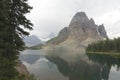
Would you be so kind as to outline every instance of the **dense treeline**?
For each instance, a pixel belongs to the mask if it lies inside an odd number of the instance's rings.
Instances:
[[[120,38],[116,38],[114,39],[108,39],[101,41],[100,41],[96,43],[89,44],[87,48],[86,47],[86,51],[90,52],[88,51],[93,52],[120,52]]]
[[[32,24],[25,16],[26,13],[29,13],[32,8],[28,5],[27,0],[0,0],[0,80],[23,80],[25,79],[20,79],[19,73],[16,69],[15,67],[17,66],[17,62],[19,53],[19,51],[24,49],[24,44],[22,40],[23,36],[29,35],[29,33],[24,30],[24,28],[29,29],[31,30],[32,28]]]

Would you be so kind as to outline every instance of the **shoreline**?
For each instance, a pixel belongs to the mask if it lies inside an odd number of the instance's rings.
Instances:
[[[104,54],[114,56],[120,56],[120,52],[88,52],[90,51],[86,52],[86,53],[91,54]]]

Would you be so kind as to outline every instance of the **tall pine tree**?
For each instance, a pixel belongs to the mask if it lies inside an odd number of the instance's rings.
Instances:
[[[19,51],[24,49],[24,42],[22,40],[23,36],[28,35],[30,34],[28,32],[24,30],[24,28],[32,30],[32,24],[25,16],[26,13],[29,13],[32,8],[28,5],[27,0],[0,0],[0,80],[13,80],[18,74],[17,69],[16,71],[15,67],[17,63],[16,62],[18,59]]]

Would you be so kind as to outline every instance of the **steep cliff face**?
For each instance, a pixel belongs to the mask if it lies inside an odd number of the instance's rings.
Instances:
[[[102,25],[99,26],[95,24],[94,20],[91,18],[90,20],[84,12],[79,12],[77,13],[76,14],[71,21],[69,25],[69,27],[66,27],[60,31],[59,35],[55,38],[49,41],[48,43],[56,44],[67,43],[65,42],[69,43],[69,41],[71,41],[76,42],[76,41],[82,44],[83,45],[87,45],[92,42],[104,39],[105,38],[107,38],[107,36],[104,26]]]
[[[72,39],[76,39],[80,41],[83,41],[89,37],[92,38],[98,38],[98,35],[96,27],[97,29],[97,25],[95,24],[93,19],[90,19],[90,21],[84,12],[78,12],[73,18],[69,26],[70,35],[68,36]]]

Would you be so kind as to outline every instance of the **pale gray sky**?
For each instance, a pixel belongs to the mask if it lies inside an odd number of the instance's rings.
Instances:
[[[109,37],[115,37],[119,36],[120,38],[120,0],[28,0],[30,5],[33,6],[33,9],[30,14],[27,14],[27,17],[31,20],[34,25],[34,30],[30,33],[36,35],[40,38],[44,38],[49,34],[52,32],[57,34],[63,27],[68,26],[73,16],[78,12],[84,11],[87,15],[89,18],[93,18],[94,19],[96,24],[104,24],[105,27],[107,31]]]

